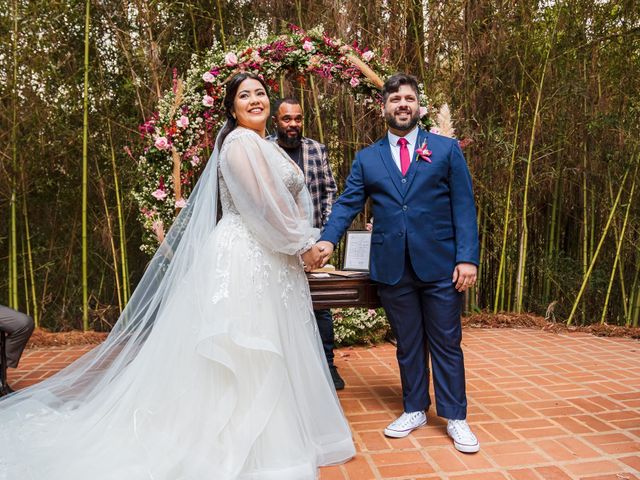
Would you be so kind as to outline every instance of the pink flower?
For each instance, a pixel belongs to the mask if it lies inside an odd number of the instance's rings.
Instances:
[[[417,148],[416,151],[417,155],[423,160],[429,163],[433,163],[430,157],[433,153],[429,150],[428,149],[426,139],[420,148]]]
[[[190,161],[191,165],[195,167],[195,166],[199,165],[200,161],[200,159],[197,155],[193,155]]]
[[[162,201],[167,197],[167,193],[162,189],[159,188],[151,194],[152,196],[158,200]]]
[[[160,150],[164,150],[170,148],[168,139],[164,136],[160,136],[155,139],[155,146]]]
[[[183,197],[175,202],[175,208],[185,208],[187,205],[187,203],[185,199]]]
[[[203,105],[207,107],[212,107],[214,104],[214,98],[208,95],[204,95],[202,102]]]
[[[208,71],[203,74],[202,78],[205,82],[210,83],[214,82],[215,80],[215,76],[209,71]]]
[[[354,77],[352,77],[349,83],[350,83],[351,86],[355,88],[356,87],[360,84],[360,80],[358,78]]]
[[[254,50],[251,54],[251,60],[257,64],[260,65],[264,63],[265,61],[265,59],[260,56],[260,52],[258,50]]]
[[[157,213],[157,212],[155,209],[149,210],[145,208],[141,208],[143,209],[141,210],[143,214],[146,218],[150,218],[154,217]]]
[[[236,54],[232,52],[230,52],[225,55],[224,59],[225,63],[226,66],[231,67],[236,66],[238,62],[238,58]]]
[[[189,119],[187,116],[183,115],[178,119],[179,120],[175,123],[181,128],[186,128],[189,124]]]
[[[368,231],[372,231],[373,229],[373,224],[371,223],[366,223],[365,228]]]
[[[375,55],[373,51],[369,50],[362,54],[363,59],[368,62],[372,60],[373,59]]]
[[[314,46],[313,43],[307,40],[303,43],[302,49],[303,48],[306,52],[310,52],[314,50]]]
[[[376,310],[374,309],[368,309],[368,314],[370,315],[374,315],[376,314]]]
[[[420,117],[424,117],[428,112],[428,108],[424,106],[420,106],[419,109],[419,113]]]

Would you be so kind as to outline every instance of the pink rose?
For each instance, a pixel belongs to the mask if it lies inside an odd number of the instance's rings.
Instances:
[[[167,138],[163,136],[162,136],[155,138],[155,146],[160,150],[164,150],[169,148],[169,143]]]
[[[375,55],[373,51],[369,50],[362,54],[363,59],[368,62],[372,60],[373,59]]]
[[[197,155],[193,155],[191,158],[190,162],[193,167],[194,165],[194,167],[200,164],[200,159]]]
[[[209,71],[208,71],[203,74],[202,78],[205,82],[210,83],[214,82],[215,78],[215,76]]]
[[[214,98],[208,95],[204,95],[202,102],[203,105],[207,107],[212,107],[214,104]]]
[[[236,54],[232,52],[230,52],[225,55],[224,59],[225,63],[226,66],[231,67],[236,66],[238,62],[238,58]]]
[[[251,55],[251,60],[260,65],[264,63],[266,61],[260,56],[260,52],[258,50],[254,50]]]
[[[162,201],[167,197],[167,193],[162,189],[158,189],[151,194],[151,195],[158,200]]]
[[[428,108],[424,106],[420,106],[419,109],[419,113],[420,117],[424,117],[428,112]]]
[[[179,120],[175,123],[181,128],[186,128],[189,124],[189,119],[187,116],[183,115],[178,119]]]
[[[352,77],[349,83],[350,83],[351,86],[355,88],[356,87],[360,84],[360,80],[358,78],[354,77]]]
[[[185,199],[183,197],[175,202],[175,208],[185,208],[187,205],[187,203]]]
[[[302,49],[303,48],[306,52],[310,52],[314,50],[314,46],[313,43],[307,40],[303,43]]]

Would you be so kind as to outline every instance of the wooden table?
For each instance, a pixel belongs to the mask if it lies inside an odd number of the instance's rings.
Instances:
[[[365,274],[354,277],[347,277],[335,275],[331,275],[327,278],[314,278],[311,274],[307,274],[309,282],[313,305],[314,309],[323,309],[348,307],[371,308],[377,308],[381,306],[379,300],[377,292],[377,285]]]

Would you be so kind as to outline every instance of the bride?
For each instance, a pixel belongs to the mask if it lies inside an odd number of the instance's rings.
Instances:
[[[0,480],[201,480],[252,479],[300,480],[317,478],[317,466],[341,463],[355,455],[354,445],[323,356],[301,258],[313,265],[320,253],[314,245],[319,232],[310,226],[311,207],[302,172],[276,144],[263,140],[270,104],[265,83],[252,73],[239,73],[229,81],[224,102],[227,118],[211,158],[185,208],[178,217],[105,343],[51,378],[0,401]],[[216,225],[218,193],[222,210],[222,219]]]

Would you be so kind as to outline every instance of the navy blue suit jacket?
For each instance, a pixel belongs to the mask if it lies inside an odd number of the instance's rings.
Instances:
[[[476,213],[470,174],[457,140],[427,132],[419,129],[417,147],[422,146],[425,140],[432,153],[430,164],[415,153],[406,176],[402,176],[392,157],[387,135],[357,153],[343,193],[334,205],[328,222],[320,238],[336,245],[357,214],[361,212],[368,197],[372,199],[373,225],[370,266],[370,276],[372,280],[391,285],[399,281],[404,271],[405,257],[408,253],[415,272],[422,281],[427,282],[451,278],[456,264],[464,262],[479,265],[479,252]]]

